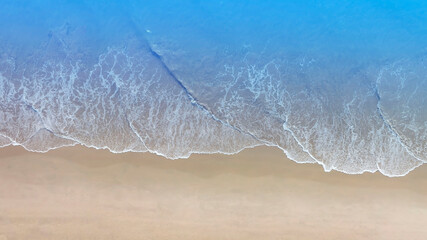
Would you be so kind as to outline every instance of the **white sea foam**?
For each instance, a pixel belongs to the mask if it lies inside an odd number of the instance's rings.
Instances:
[[[47,48],[25,59],[25,67],[17,63],[13,53],[1,55],[0,64],[0,147],[11,145],[21,145],[31,151],[43,152],[60,147],[79,144],[99,149],[107,149],[114,153],[129,152],[151,152],[173,159],[189,157],[193,153],[214,153],[235,154],[243,149],[261,145],[276,146],[283,150],[289,158],[297,162],[320,163],[326,171],[337,170],[351,174],[380,171],[387,176],[402,176],[426,161],[427,105],[426,67],[423,61],[407,60],[385,65],[375,65],[370,69],[363,67],[355,69],[353,64],[343,64],[313,56],[281,57],[259,57],[247,52],[239,58],[229,59],[225,57],[222,63],[206,66],[205,62],[192,69],[195,60],[178,56],[166,46],[142,43],[135,38],[130,38],[127,42],[110,47],[96,57],[94,62],[87,61],[71,50],[66,41],[67,36],[59,31],[53,32]]]
[[[186,57],[180,59],[178,64],[173,52],[163,50],[169,47],[156,45],[166,65],[173,66],[184,86],[191,91],[198,101],[208,107],[214,115],[226,122],[254,136],[261,141],[281,148],[297,162],[317,162],[323,165],[326,171],[337,170],[348,173],[359,173],[380,171],[387,176],[399,176],[404,175],[427,160],[425,156],[421,156],[419,152],[425,152],[425,128],[427,120],[424,68],[413,69],[409,64],[405,66],[406,71],[415,72],[416,77],[412,77],[412,89],[405,93],[416,105],[409,105],[411,101],[395,102],[403,95],[396,88],[402,83],[386,82],[392,85],[378,91],[378,80],[383,78],[384,64],[374,64],[370,66],[358,66],[357,62],[337,62],[331,59],[301,56],[264,61],[261,56],[249,57],[247,53],[240,59],[229,61],[225,58],[226,65],[210,65],[209,72],[217,72],[213,78],[199,73],[204,71],[204,64],[198,69],[189,68],[196,60]],[[384,112],[383,105],[389,101],[391,110],[400,117],[410,119],[411,122],[401,122],[402,128],[407,131],[411,130],[412,135],[404,136],[395,129],[396,123],[391,123],[390,116]],[[384,90],[390,91],[391,95],[397,94],[395,98],[378,99]],[[385,64],[387,69],[395,64]],[[200,81],[200,74],[206,78]],[[409,116],[405,111],[411,112]]]
[[[43,59],[40,64],[40,55],[34,61],[34,65],[27,64],[25,73],[16,72],[14,78],[2,76],[2,115],[1,134],[13,139],[13,143],[21,145],[32,151],[42,152],[61,146],[80,144],[91,147],[108,149],[113,152],[135,151],[140,152],[149,151],[172,159],[187,157],[192,153],[235,153],[246,147],[251,147],[261,144],[256,139],[214,119],[210,114],[189,100],[185,92],[150,51],[150,49],[142,45],[130,43],[127,47],[111,48],[99,57],[99,61],[93,65],[87,66],[65,53],[66,57],[58,59]],[[51,46],[49,50],[57,53],[63,51],[62,41],[57,41],[56,46]],[[13,65],[12,58],[8,58],[9,64]],[[8,145],[6,138],[3,145]]]

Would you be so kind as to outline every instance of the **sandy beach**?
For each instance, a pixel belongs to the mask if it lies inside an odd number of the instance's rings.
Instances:
[[[27,152],[22,147],[9,147],[0,149],[0,239],[104,239],[245,239],[405,239],[420,240],[427,239],[427,168],[422,166],[404,177],[390,178],[379,174],[348,175],[337,172],[325,173],[319,164],[297,164],[286,158],[278,148],[260,147],[245,150],[238,154],[230,156],[215,154],[211,155],[195,154],[188,159],[170,160],[148,153],[113,154],[105,150],[97,150],[78,146],[54,150],[44,154]]]

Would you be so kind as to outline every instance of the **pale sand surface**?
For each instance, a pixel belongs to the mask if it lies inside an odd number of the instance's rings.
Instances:
[[[427,239],[427,167],[422,166],[403,178],[389,178],[378,174],[348,175],[337,172],[325,173],[319,164],[297,164],[287,159],[281,151],[275,148],[261,147],[246,150],[233,156],[219,155],[193,155],[190,159],[170,160],[146,153],[112,154],[105,150],[97,150],[80,147],[71,147],[52,151],[46,154],[29,153],[19,147],[8,147],[0,150],[0,240],[9,239],[159,239],[324,239]]]

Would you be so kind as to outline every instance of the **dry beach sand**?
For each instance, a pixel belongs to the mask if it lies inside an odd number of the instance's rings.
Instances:
[[[384,239],[427,239],[427,166],[422,166],[404,177],[391,178],[378,174],[348,175],[337,172],[325,173],[319,164],[297,164],[287,159],[281,151],[275,148],[261,147],[245,150],[238,154],[230,156],[216,154],[210,155],[194,155],[189,158],[173,161],[148,153],[113,154],[105,150],[98,150],[77,146],[50,151],[46,154],[30,153],[19,147],[8,147],[0,150],[0,239],[104,239],[199,239]]]

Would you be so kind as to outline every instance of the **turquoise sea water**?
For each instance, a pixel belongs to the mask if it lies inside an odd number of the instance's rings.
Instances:
[[[261,145],[278,146],[293,161],[319,163],[328,171],[333,169],[349,173],[357,173],[379,171],[388,176],[404,175],[427,160],[427,1],[241,1],[84,1],[3,1],[0,5],[0,146],[21,145],[31,151],[44,152],[58,147],[78,144],[118,152],[153,152],[172,159],[188,157],[192,153],[235,153],[245,148]]]

